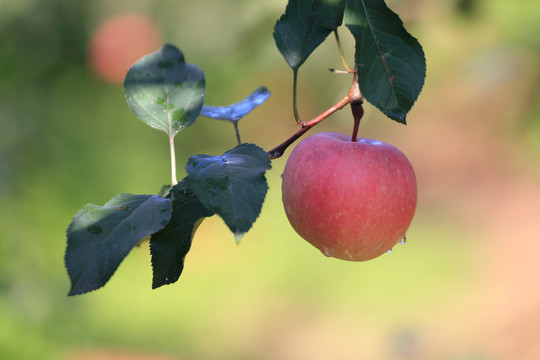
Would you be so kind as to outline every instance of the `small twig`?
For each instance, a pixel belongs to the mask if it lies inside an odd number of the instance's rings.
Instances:
[[[359,102],[362,103],[363,99],[362,95],[359,88],[358,81],[358,77],[355,71],[352,84],[347,95],[343,99],[327,110],[320,115],[306,123],[301,123],[302,127],[309,126],[313,126],[335,112],[336,111],[341,109],[347,105],[347,104]]]
[[[301,123],[302,127],[312,127],[332,114],[338,110],[342,109],[344,107],[351,102],[349,95],[347,95],[341,100],[330,108],[322,113],[318,116],[311,120],[307,122],[303,122]]]
[[[312,127],[303,127],[299,130],[284,142],[271,150],[267,152],[270,158],[272,159],[276,159],[282,156],[287,147],[289,146],[306,132]]]
[[[343,108],[348,104],[359,103],[361,104],[363,100],[358,84],[358,77],[355,71],[352,85],[348,93],[344,98],[327,110],[308,122],[301,122],[302,128],[299,130],[284,142],[267,152],[271,159],[275,159],[281,157],[287,148],[289,146],[311,128],[337,111]]]

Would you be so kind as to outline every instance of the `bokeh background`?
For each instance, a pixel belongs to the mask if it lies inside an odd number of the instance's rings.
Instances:
[[[285,8],[286,1],[218,0],[1,0],[0,9],[0,359],[121,360],[210,360],[385,359],[519,360],[540,358],[540,245],[538,227],[540,212],[540,4],[523,0],[388,0],[425,48],[429,71],[423,92],[408,117],[408,127],[390,121],[369,105],[361,128],[362,135],[390,142],[404,150],[417,171],[420,203],[405,245],[396,246],[392,253],[365,263],[353,263],[327,258],[296,235],[288,223],[281,206],[280,177],[286,158],[274,161],[268,176],[270,188],[260,217],[238,247],[220,218],[207,219],[199,228],[179,283],[152,291],[148,246],[134,249],[105,288],[82,296],[66,298],[70,283],[63,265],[66,229],[74,214],[86,203],[102,204],[118,193],[153,194],[170,180],[167,137],[134,118],[125,102],[121,83],[128,64],[167,41],[180,47],[188,61],[201,65],[207,77],[207,105],[225,105],[239,100],[261,85],[269,87],[272,97],[239,123],[243,139],[269,150],[297,130],[291,111],[291,72],[273,44],[273,25]],[[303,118],[312,118],[345,96],[351,77],[330,73],[326,69],[343,67],[332,37],[302,67],[299,80],[299,110]],[[234,130],[228,123],[202,118],[176,137],[179,177],[189,156],[200,153],[219,154],[235,145]],[[353,124],[346,108],[311,130],[350,132]],[[352,60],[354,46],[346,28],[341,31],[346,54]]]

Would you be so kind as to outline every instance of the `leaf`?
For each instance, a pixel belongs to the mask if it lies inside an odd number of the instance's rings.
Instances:
[[[184,128],[192,124],[199,115],[204,102],[205,90],[205,80],[203,70],[197,65],[185,63],[184,57],[181,51],[173,45],[165,44],[162,48],[151,54],[145,56],[134,64],[129,70],[124,81],[124,90],[126,99],[131,109],[138,118],[152,127],[165,132],[171,137],[175,135]]]
[[[344,21],[356,40],[356,48],[355,61],[358,67],[359,86],[365,98],[390,118],[404,124],[406,123],[406,115],[416,100],[423,86],[426,73],[426,63],[423,49],[417,40],[408,33],[398,15],[390,10],[382,0],[347,0]]]
[[[319,24],[326,28],[333,30],[338,28],[342,24],[346,2],[346,0],[314,0],[313,5],[312,11],[315,18]]]
[[[265,102],[270,97],[270,92],[263,86],[257,89],[251,94],[249,96],[238,102],[227,106],[217,107],[219,106],[210,106],[204,105],[200,114],[207,117],[235,122],[241,119],[255,108]]]
[[[185,255],[189,252],[193,236],[197,228],[205,217],[213,216],[213,212],[205,208],[194,193],[190,186],[188,180],[184,179],[172,188],[168,197],[172,198],[172,216],[170,221],[167,226],[152,236],[150,242],[150,246],[152,259],[153,277],[152,289],[154,289],[164,285],[171,284],[177,281],[183,271]]]
[[[285,12],[275,24],[273,36],[277,47],[291,68],[296,72],[309,56],[326,38],[330,34],[332,30],[320,25],[312,13],[313,0],[289,0]]]
[[[172,205],[170,200],[157,195],[144,195],[120,194],[113,198],[103,206],[87,204],[77,213],[67,231],[67,247],[65,257],[65,263],[71,282],[71,289],[68,295],[82,294],[102,287],[108,281],[124,258],[139,240],[158,231],[166,226],[171,216]]]
[[[190,157],[186,166],[189,180],[194,192],[204,206],[220,216],[234,234],[237,242],[241,239],[242,235],[249,230],[260,213],[268,187],[265,176],[265,170],[271,168],[269,156],[264,150],[253,144],[241,144],[219,156],[199,155]]]

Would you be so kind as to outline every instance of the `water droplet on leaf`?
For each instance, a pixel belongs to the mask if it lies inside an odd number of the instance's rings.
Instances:
[[[390,254],[392,251],[392,249],[390,249],[385,252],[388,254]]]
[[[400,241],[399,243],[403,245],[406,244],[407,238],[406,240],[406,236],[403,236],[403,237]]]

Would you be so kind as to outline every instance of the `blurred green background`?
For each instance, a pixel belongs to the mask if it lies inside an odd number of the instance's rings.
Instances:
[[[152,291],[148,246],[134,249],[104,289],[68,299],[69,280],[63,265],[65,231],[74,214],[86,203],[102,204],[118,193],[155,194],[170,179],[167,137],[136,119],[127,106],[119,79],[127,69],[114,60],[127,58],[128,64],[167,41],[180,47],[189,62],[201,65],[207,77],[207,105],[225,105],[239,100],[261,85],[267,85],[273,96],[239,124],[243,139],[270,150],[298,129],[292,117],[291,94],[292,73],[273,44],[272,28],[287,1],[231,0],[115,0],[2,0],[0,10],[0,359],[125,360],[159,359],[163,360],[424,359],[495,360],[540,358],[540,305],[538,219],[540,212],[540,4],[523,0],[397,0],[387,1],[425,48],[429,74],[423,91],[409,115],[407,128],[388,119],[368,105],[360,133],[396,144],[409,157],[417,172],[420,202],[405,245],[395,246],[393,253],[365,263],[350,263],[325,257],[293,232],[281,206],[280,177],[286,158],[276,160],[268,174],[270,189],[260,217],[238,247],[220,218],[205,220],[197,233],[180,282]],[[299,80],[299,111],[305,120],[317,115],[346,95],[351,77],[332,74],[326,68],[342,68],[332,37],[302,67]],[[219,154],[236,145],[232,125],[202,117],[176,137],[179,178],[188,157],[198,153]],[[353,124],[347,108],[311,130],[350,132]],[[103,34],[103,23],[127,14],[138,14],[135,22],[127,21]],[[341,31],[346,54],[352,60],[353,43],[346,29]]]

